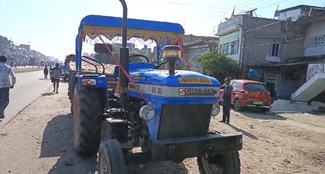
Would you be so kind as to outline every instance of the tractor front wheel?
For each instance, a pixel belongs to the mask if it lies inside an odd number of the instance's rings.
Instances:
[[[240,174],[240,164],[239,153],[237,152],[229,152],[227,153],[220,154],[214,155],[207,155],[200,157],[197,158],[197,162],[199,167],[200,174]]]
[[[103,107],[100,100],[99,92],[93,89],[87,89],[85,88],[79,89],[78,85],[76,85],[74,91],[73,102],[72,100],[74,127],[74,146],[78,153],[82,155],[95,155],[98,151],[101,135],[101,127],[102,119],[101,115]]]
[[[127,172],[126,166],[123,154],[122,149],[119,142],[115,139],[111,139],[102,142],[99,149],[98,162],[98,173],[101,174],[126,174]]]

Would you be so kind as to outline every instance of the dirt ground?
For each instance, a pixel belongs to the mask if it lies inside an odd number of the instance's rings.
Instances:
[[[72,130],[72,120],[69,107],[69,102],[66,94],[67,84],[61,84],[60,94],[45,93],[19,115],[11,122],[0,129],[0,174],[42,174],[46,173],[55,174],[91,174],[96,172],[96,158],[84,158],[77,156],[73,149]],[[325,169],[325,115],[295,114],[268,115],[246,111],[240,113],[232,112],[230,125],[219,123],[221,113],[211,121],[211,129],[220,131],[225,133],[239,131],[243,132],[244,136],[244,141],[243,150],[240,151],[241,163],[241,173],[255,174],[292,173],[304,173],[309,174],[324,173]],[[142,165],[129,167],[129,173],[134,174],[158,174],[177,173],[184,174],[188,173],[193,174],[198,174],[198,169],[195,157],[178,164],[168,162]]]

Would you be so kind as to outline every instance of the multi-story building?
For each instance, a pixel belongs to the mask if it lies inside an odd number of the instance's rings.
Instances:
[[[237,15],[225,22],[220,24],[218,28],[219,44],[219,53],[225,54],[232,58],[240,63],[242,70],[242,78],[247,78],[260,81],[265,82],[272,94],[277,98],[289,99],[292,93],[296,91],[306,80],[304,79],[307,69],[308,63],[299,61],[306,51],[305,46],[306,33],[308,33],[308,28],[304,23],[298,22],[299,15],[305,14],[304,10],[295,17],[294,14],[300,6],[278,11],[278,19],[271,19],[255,17],[252,16],[253,13]],[[289,11],[293,9],[293,13]]]
[[[297,58],[291,58],[292,61],[298,62],[304,62],[309,66],[305,69],[298,70],[304,72],[303,77],[305,83],[298,88],[292,95],[292,100],[303,101],[320,101],[325,102],[325,29],[325,8],[321,7],[309,6],[301,5],[278,11],[278,20],[286,20],[290,19],[303,26],[305,30],[305,38],[296,38],[304,42],[301,56]]]
[[[199,58],[204,54],[211,52],[215,52],[217,51],[219,39],[216,37],[199,36],[191,35],[185,35],[183,40],[183,44],[185,51],[186,55],[185,55],[189,62],[192,71],[203,73],[203,69],[201,65],[198,61]]]

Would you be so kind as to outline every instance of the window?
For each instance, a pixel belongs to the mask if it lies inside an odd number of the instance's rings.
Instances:
[[[277,43],[278,44],[273,44],[272,47],[272,56],[279,56],[279,44]]]
[[[236,88],[236,90],[240,88],[240,84],[237,82],[233,82],[232,84],[234,91]]]
[[[229,43],[225,43],[227,44],[223,44],[225,45],[224,48],[224,54],[227,55],[229,54]]]
[[[220,45],[220,53],[223,54],[225,53],[223,53],[224,49],[224,44]]]
[[[231,42],[230,45],[230,55],[235,54],[239,53],[238,52],[238,40]]]
[[[244,89],[250,91],[266,91],[266,87],[262,84],[256,84],[250,83],[252,84],[246,84],[244,85]]]
[[[220,45],[220,53],[223,54],[228,55],[228,43],[227,43]]]
[[[236,43],[235,42],[231,42],[230,47],[230,55],[236,54],[235,53],[235,45]]]

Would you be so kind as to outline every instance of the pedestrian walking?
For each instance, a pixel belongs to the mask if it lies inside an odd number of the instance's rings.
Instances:
[[[228,76],[225,80],[225,84],[220,87],[220,89],[224,89],[223,102],[223,118],[220,122],[226,123],[229,124],[230,122],[230,116],[231,100],[231,95],[233,90],[233,86],[230,84],[230,80],[231,80]]]
[[[47,66],[46,65],[43,71],[44,75],[44,79],[47,79],[49,71],[48,70]]]
[[[58,93],[59,83],[61,75],[61,69],[59,67],[59,63],[56,63],[54,68],[52,70],[51,80],[53,83],[53,88],[55,89],[52,91]]]
[[[8,58],[4,56],[0,56],[0,121],[5,117],[4,112],[9,103],[9,92],[10,88],[13,88],[16,82],[16,78],[14,74],[13,70],[10,66],[6,65],[7,59]]]
[[[52,66],[50,66],[49,69],[50,77],[52,77]]]

